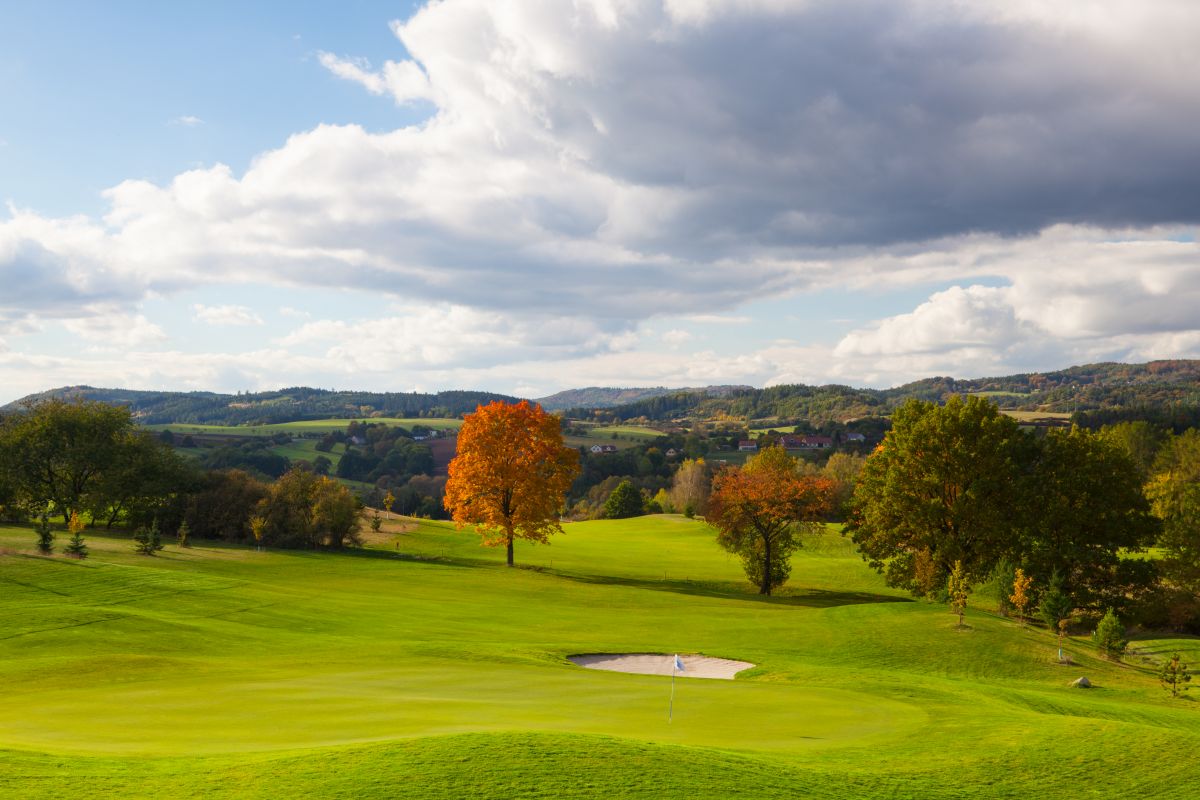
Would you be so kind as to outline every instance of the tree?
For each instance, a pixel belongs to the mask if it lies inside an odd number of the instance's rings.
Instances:
[[[639,516],[645,512],[645,504],[641,491],[628,480],[623,480],[612,492],[607,499],[604,506],[604,517],[610,519],[618,519]]]
[[[1036,584],[1045,585],[1057,572],[1063,590],[1078,608],[1098,611],[1109,605],[1121,608],[1154,578],[1138,567],[1147,562],[1123,558],[1127,554],[1139,552],[1154,542],[1159,527],[1142,492],[1140,474],[1127,453],[1112,441],[1079,428],[1068,431],[1051,431],[1035,445],[1022,493],[1027,499],[1017,561]]]
[[[259,515],[254,515],[249,520],[249,526],[255,542],[255,550],[262,550],[264,537],[266,529],[266,522],[265,518]]]
[[[1118,660],[1124,653],[1128,643],[1125,637],[1124,627],[1110,607],[1098,625],[1095,633],[1097,645],[1100,649],[1109,659]]]
[[[87,558],[89,550],[82,534],[82,526],[80,526],[71,532],[71,537],[68,543],[64,548],[64,553],[81,560]]]
[[[47,515],[43,512],[35,526],[35,531],[37,535],[37,543],[38,551],[44,555],[50,555],[53,551],[53,543],[55,538],[50,525]]]
[[[185,518],[180,525],[177,531],[177,542],[180,548],[190,548],[191,546],[189,540],[190,532],[190,528]]]
[[[965,628],[964,619],[968,603],[968,597],[971,587],[967,581],[961,561],[956,561],[948,578],[947,588],[952,612],[958,616],[957,628]]]
[[[154,520],[149,528],[145,527],[138,528],[133,537],[136,543],[135,548],[136,552],[149,556],[154,556],[156,552],[163,549],[158,521]]]
[[[299,469],[292,469],[268,488],[266,495],[257,506],[255,514],[263,520],[261,541],[266,544],[289,548],[304,547],[315,548],[323,546],[339,549],[349,542],[358,544],[358,534],[361,524],[358,506],[352,493],[343,485],[332,479]]]
[[[707,520],[718,530],[718,543],[727,550],[740,556],[749,579],[758,585],[760,594],[769,595],[773,589],[783,584],[789,575],[791,554],[800,544],[798,533],[807,525],[814,525],[831,508],[834,486],[830,479],[800,474],[798,462],[781,447],[769,447],[750,459],[741,469],[724,469],[714,478]]]
[[[185,517],[191,535],[201,539],[216,539],[230,541],[244,541],[253,537],[249,522],[258,505],[267,493],[267,486],[246,472],[239,470],[228,470],[208,473],[200,479],[198,489],[188,499]]]
[[[457,438],[457,453],[449,466],[449,477],[445,486],[444,505],[459,526],[473,525],[485,546],[506,546],[507,565],[513,566],[514,540],[519,538],[546,543],[550,534],[561,531],[558,515],[566,493],[580,468],[577,451],[563,445],[560,419],[525,401],[515,404],[495,401],[466,416]]]
[[[1023,504],[1016,489],[1031,438],[1022,433],[1014,420],[1000,413],[995,405],[981,398],[953,396],[943,406],[913,399],[895,411],[892,428],[864,465],[854,495],[846,528],[870,565],[884,575],[889,585],[907,588],[917,595],[927,595],[943,588],[956,561],[961,563],[965,580],[971,583],[984,581],[1011,549],[1017,513]]]
[[[389,489],[383,500],[383,504],[389,520],[390,518],[391,511],[396,499],[391,490]]]
[[[850,512],[850,504],[858,478],[866,461],[864,456],[842,452],[832,453],[820,473],[834,482],[833,513],[835,519],[845,519]]]
[[[1160,672],[1160,681],[1163,687],[1173,698],[1188,690],[1187,684],[1191,681],[1191,675],[1187,664],[1182,661],[1179,653],[1174,653],[1171,659],[1164,663]]]
[[[1145,489],[1155,514],[1164,521],[1159,544],[1164,552],[1160,565],[1161,575],[1170,599],[1169,618],[1173,625],[1200,624],[1200,431],[1190,429],[1171,439],[1163,449],[1154,467],[1154,474]]]
[[[1009,601],[1017,612],[1020,620],[1024,625],[1026,613],[1030,600],[1029,594],[1033,581],[1031,577],[1026,575],[1020,567],[1015,569],[1012,585],[1012,592],[1009,596]]]
[[[1043,592],[1038,607],[1038,615],[1051,631],[1060,628],[1060,623],[1066,620],[1074,613],[1075,605],[1070,597],[1063,589],[1061,576],[1057,573],[1053,573],[1048,586]]]
[[[72,513],[83,509],[91,492],[95,489],[126,439],[135,430],[129,410],[96,401],[52,399],[26,405],[21,411],[7,416],[0,430],[0,467],[29,506],[44,507],[49,503],[67,522]]]
[[[670,503],[677,510],[689,517],[699,514],[704,515],[707,511],[711,480],[707,466],[703,458],[685,459],[680,465],[674,476],[670,493]]]

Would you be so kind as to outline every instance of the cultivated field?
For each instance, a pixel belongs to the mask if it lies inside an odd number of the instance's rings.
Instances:
[[[134,555],[127,539],[91,536],[92,559],[35,558],[28,528],[0,528],[0,798],[248,797],[839,798],[1194,798],[1200,796],[1200,710],[1192,700],[1169,700],[1138,655],[1130,666],[1099,661],[1085,636],[1067,646],[1078,666],[1056,666],[1053,637],[977,610],[968,613],[969,631],[957,631],[946,607],[913,601],[883,586],[839,535],[817,536],[795,559],[792,580],[778,598],[751,595],[737,562],[718,548],[705,525],[673,516],[571,524],[549,547],[517,546],[518,570],[502,567],[503,552],[479,548],[474,535],[437,522],[393,521],[365,552],[260,552],[233,546],[169,547],[156,558]],[[571,653],[678,652],[742,659],[759,665],[733,681],[677,680],[673,723],[666,722],[670,678],[584,670],[565,660]],[[1177,649],[1200,658],[1197,639],[1135,643],[1149,659]],[[1088,691],[1067,688],[1081,674],[1098,686]]]
[[[286,433],[293,436],[320,435],[340,430],[344,431],[351,422],[367,423],[409,428],[419,425],[436,430],[458,430],[462,424],[462,419],[442,418],[380,418],[331,419],[311,420],[252,426],[237,426],[203,425],[179,423],[148,425],[146,429],[155,431],[170,430],[178,435],[195,434],[218,436],[269,436],[279,433]]]

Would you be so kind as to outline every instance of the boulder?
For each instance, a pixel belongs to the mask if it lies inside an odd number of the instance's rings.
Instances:
[[[1093,686],[1087,677],[1081,677],[1072,682],[1071,686],[1075,688],[1090,688]]]

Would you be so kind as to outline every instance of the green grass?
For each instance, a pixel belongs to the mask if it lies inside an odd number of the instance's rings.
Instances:
[[[1069,420],[1072,415],[1066,412],[1034,411],[1030,411],[1003,409],[1000,412],[1019,421],[1050,420]]]
[[[339,430],[345,430],[352,421],[408,428],[419,425],[436,430],[458,430],[462,424],[462,419],[438,418],[386,418],[333,419],[311,420],[252,426],[232,426],[185,424],[180,423],[148,425],[147,429],[155,431],[170,430],[177,435],[198,434],[233,436],[268,436],[283,432],[296,436],[307,434],[324,434]]]
[[[1054,664],[1054,637],[972,608],[963,632],[943,606],[914,601],[886,587],[836,532],[812,538],[794,560],[792,580],[776,598],[758,598],[703,524],[675,516],[571,524],[550,546],[518,545],[518,570],[505,569],[500,550],[479,548],[477,535],[438,522],[389,522],[368,550],[342,553],[264,552],[210,543],[149,558],[134,554],[127,537],[90,536],[93,557],[84,562],[34,556],[29,528],[0,526],[0,797],[310,797],[955,798],[1200,797],[1200,711],[1192,699],[1170,700],[1157,685],[1154,660],[1175,651],[1200,657],[1200,639],[1139,640],[1127,665],[1099,660],[1085,637],[1069,642],[1074,668]],[[669,678],[581,670],[565,660],[573,652],[693,652],[744,659],[759,665],[733,681],[678,680],[673,723],[665,720]],[[1098,687],[1084,692],[1067,686],[1086,674]]]

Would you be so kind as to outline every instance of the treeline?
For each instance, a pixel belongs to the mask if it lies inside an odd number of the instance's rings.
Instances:
[[[89,518],[92,525],[125,526],[139,531],[140,551],[152,555],[159,535],[178,536],[182,543],[190,536],[241,541],[281,547],[338,547],[357,540],[360,503],[345,486],[308,468],[294,467],[272,483],[235,468],[205,472],[194,461],[178,456],[166,441],[135,426],[128,408],[95,401],[46,400],[0,417],[0,517],[12,521],[60,517],[66,526]],[[39,538],[44,535],[45,523],[39,522]]]
[[[76,399],[97,401],[126,407],[141,424],[194,424],[239,425],[275,424],[300,420],[379,416],[402,417],[457,417],[495,399],[514,401],[511,397],[495,393],[468,391],[446,391],[433,394],[419,393],[382,393],[351,391],[333,391],[302,387],[296,387],[267,392],[228,394],[197,392],[188,393],[107,389],[79,386],[61,388],[29,397],[8,406],[5,410],[15,410],[28,403],[36,403],[50,399]]]
[[[798,419],[816,424],[888,414],[912,399],[942,403],[954,396],[993,392],[992,401],[1004,409],[1038,410],[1069,413],[1132,408],[1145,419],[1149,413],[1178,414],[1181,407],[1196,415],[1200,406],[1200,360],[1172,360],[1135,365],[1110,363],[1081,366],[1058,371],[976,379],[929,378],[885,390],[859,389],[838,385],[816,386],[792,385],[736,390],[720,395],[681,391],[605,409],[576,408],[567,412],[569,417],[619,422],[637,419],[661,421],[683,418],[712,420],[733,417],[745,419]]]
[[[1003,601],[1017,595],[1041,609],[1043,618],[1062,621],[1076,614],[1096,619],[1107,611],[1149,627],[1200,627],[1200,432],[1191,429],[1179,436],[1144,422],[1124,423],[1093,432],[1080,428],[1027,433],[988,400],[952,398],[944,405],[911,400],[894,413],[892,431],[866,462],[853,495],[847,529],[865,559],[893,585],[923,596],[962,595],[968,586],[996,580]],[[1151,547],[1158,547],[1159,559],[1146,555]],[[1020,580],[1028,582],[1019,593],[1013,589]]]

